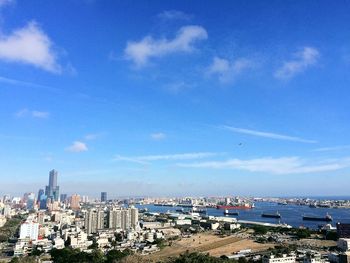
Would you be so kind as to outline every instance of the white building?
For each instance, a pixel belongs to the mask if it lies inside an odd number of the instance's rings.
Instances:
[[[36,240],[38,239],[39,225],[38,223],[32,222],[26,222],[22,224],[20,230],[20,239],[23,239],[28,238],[31,240]]]
[[[57,249],[63,249],[65,247],[64,240],[62,238],[58,237],[57,236],[54,240],[54,245],[53,247]]]
[[[0,215],[0,227],[4,226],[6,222],[7,221],[5,216]]]
[[[295,263],[296,261],[296,256],[294,254],[288,255],[285,254],[281,257],[275,257],[274,255],[266,256],[262,258],[262,263]]]

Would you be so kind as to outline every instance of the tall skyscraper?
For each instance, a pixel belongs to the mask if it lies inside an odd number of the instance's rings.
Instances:
[[[55,188],[57,185],[57,180],[58,172],[54,169],[50,171],[49,174],[49,186],[53,188]]]
[[[101,202],[106,202],[107,200],[107,192],[101,192]]]
[[[49,172],[49,184],[45,189],[45,194],[47,197],[48,198],[52,200],[57,201],[59,200],[59,185],[58,187],[57,182],[58,172],[54,169]]]
[[[38,194],[38,198],[37,199],[39,203],[41,199],[44,194],[44,189],[39,189]]]

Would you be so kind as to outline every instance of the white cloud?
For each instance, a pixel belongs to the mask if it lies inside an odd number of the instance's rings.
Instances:
[[[159,14],[158,13],[158,17],[161,19],[166,20],[191,20],[193,16],[185,13],[181,11],[175,10],[166,10]]]
[[[127,157],[119,155],[118,155],[112,160],[119,161],[126,161],[138,163],[143,164],[148,164],[153,161],[159,161],[166,160],[164,161],[181,160],[185,160],[202,159],[219,155],[219,153],[205,152],[196,152],[194,153],[184,153],[178,154],[158,155],[149,155],[143,156]]]
[[[41,111],[25,109],[22,109],[15,113],[15,116],[20,118],[25,117],[29,117],[45,119],[49,117],[50,115],[50,113],[45,111]]]
[[[320,55],[319,51],[315,48],[311,47],[304,47],[302,50],[294,54],[295,59],[289,61],[285,61],[282,66],[281,68],[277,69],[275,73],[274,74],[275,77],[279,79],[289,79],[295,76],[295,75],[304,71],[308,68],[316,64],[320,56]]]
[[[223,83],[227,83],[231,82],[236,79],[236,77],[240,74],[245,70],[250,69],[254,67],[254,63],[252,61],[245,58],[240,58],[236,60],[232,61],[225,59],[217,57],[214,57],[212,63],[209,67],[207,71],[208,75],[213,75],[217,76],[220,82]]]
[[[221,169],[228,169],[243,170],[251,172],[261,172],[275,174],[296,174],[311,173],[333,171],[345,168],[350,167],[350,158],[346,158],[335,160],[324,160],[320,162],[311,162],[308,160],[302,159],[298,157],[286,157],[276,158],[267,157],[261,158],[247,160],[235,159],[231,159],[223,161],[211,161],[207,162],[187,163],[181,163],[176,165],[183,167]]]
[[[188,53],[194,51],[194,43],[200,40],[204,40],[208,37],[207,32],[203,27],[194,25],[181,27],[174,38],[169,40],[165,38],[158,39],[154,39],[150,36],[146,36],[140,42],[129,41],[124,51],[125,57],[129,60],[133,61],[135,65],[139,67],[145,65],[151,58],[155,58],[164,56],[173,53],[182,52],[186,52]]]
[[[88,151],[88,148],[86,144],[80,141],[74,141],[72,145],[66,148],[66,151],[73,152],[83,152]]]
[[[228,130],[231,131],[238,133],[250,135],[260,137],[270,138],[272,139],[283,140],[299,142],[306,143],[316,143],[318,142],[314,140],[310,140],[292,136],[278,134],[276,133],[266,132],[253,130],[241,128],[234,127],[228,126],[222,126],[220,127]]]
[[[0,59],[9,62],[16,62],[33,65],[39,68],[55,73],[59,73],[63,70],[57,61],[57,56],[53,49],[53,43],[49,38],[39,27],[35,22],[30,22],[24,27],[16,30],[9,35],[0,35]]]
[[[146,161],[150,161],[169,160],[182,160],[199,159],[206,158],[218,155],[218,153],[206,152],[198,152],[194,153],[184,153],[180,154],[160,155],[156,155],[140,156],[135,158],[141,160]]]
[[[350,149],[350,145],[342,145],[338,146],[326,147],[314,149],[313,151],[318,152],[334,151],[342,150],[346,150]]]
[[[48,118],[50,114],[48,113],[50,112],[38,111],[34,110],[33,112],[32,110],[32,116],[36,118]]]
[[[152,133],[151,136],[152,139],[158,141],[160,140],[164,140],[166,138],[166,134],[162,133],[163,132],[159,132],[157,133]]]
[[[98,133],[94,133],[88,134],[84,136],[85,140],[95,140],[105,135],[105,132],[102,132]]]
[[[135,163],[143,165],[147,165],[151,163],[140,160],[136,157],[127,157],[119,155],[117,155],[112,159],[115,161],[122,161]]]

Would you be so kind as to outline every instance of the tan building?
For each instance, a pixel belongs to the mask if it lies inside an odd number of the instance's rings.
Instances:
[[[70,208],[73,210],[79,210],[80,208],[80,195],[76,194],[73,194],[70,198]]]

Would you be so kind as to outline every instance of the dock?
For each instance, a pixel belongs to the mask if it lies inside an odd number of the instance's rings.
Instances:
[[[272,223],[260,222],[254,221],[242,220],[238,220],[238,223],[243,224],[253,225],[257,225],[269,227],[280,227],[287,228],[291,228],[293,227],[287,224],[285,224],[277,223],[279,224]]]

